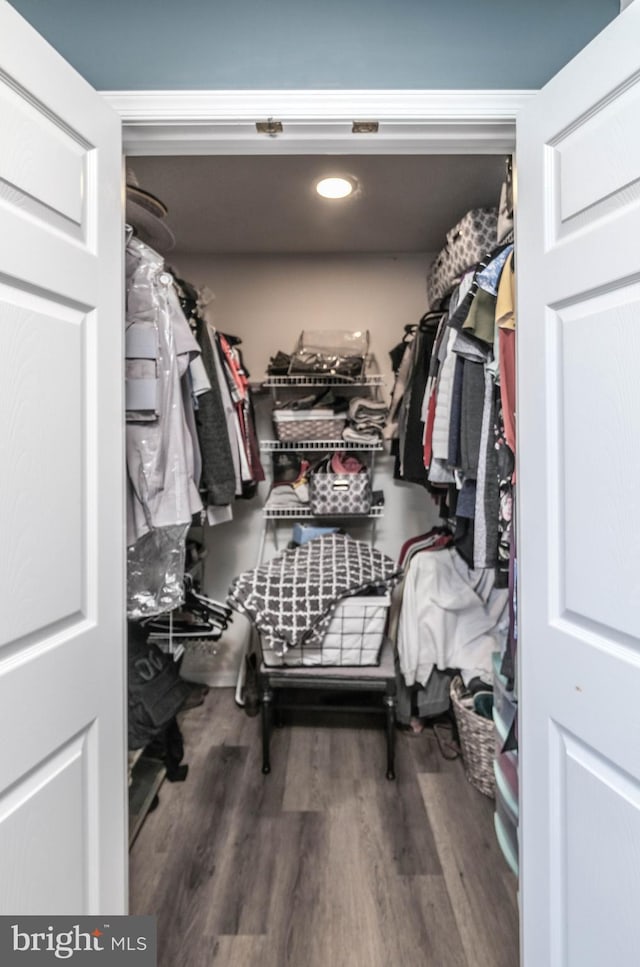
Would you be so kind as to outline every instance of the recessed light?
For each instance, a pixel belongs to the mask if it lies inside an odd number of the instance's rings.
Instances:
[[[354,191],[355,185],[354,180],[343,177],[328,177],[320,180],[316,183],[316,191],[323,197],[333,199],[337,199],[346,197]]]

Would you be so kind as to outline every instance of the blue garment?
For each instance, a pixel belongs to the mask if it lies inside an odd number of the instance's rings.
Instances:
[[[478,274],[476,278],[478,286],[488,292],[492,295],[497,296],[498,285],[501,273],[507,258],[514,248],[513,243],[505,247],[489,264],[489,265]]]

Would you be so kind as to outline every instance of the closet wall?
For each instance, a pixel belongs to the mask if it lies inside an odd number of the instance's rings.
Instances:
[[[397,343],[405,325],[417,322],[425,310],[426,286],[426,268],[434,254],[342,255],[293,255],[245,257],[197,256],[175,252],[170,258],[182,275],[198,287],[205,285],[216,295],[209,311],[210,318],[218,327],[242,337],[244,358],[254,382],[264,377],[270,356],[280,349],[290,353],[301,329],[368,329],[371,335],[372,347],[390,390],[392,377],[388,352]]]

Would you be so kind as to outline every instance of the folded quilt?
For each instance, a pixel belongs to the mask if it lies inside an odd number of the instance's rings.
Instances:
[[[368,544],[341,534],[329,534],[312,540],[297,548],[285,551],[261,566],[238,576],[231,585],[228,598],[230,607],[247,615],[262,635],[263,645],[281,653],[292,647],[319,642],[326,631],[340,599],[365,592],[374,586],[388,591],[399,577],[399,569],[392,560]]]

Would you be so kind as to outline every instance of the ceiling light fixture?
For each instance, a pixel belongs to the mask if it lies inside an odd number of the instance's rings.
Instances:
[[[354,191],[356,184],[354,180],[344,177],[329,177],[319,180],[316,184],[316,190],[323,198],[337,199],[347,197]]]

